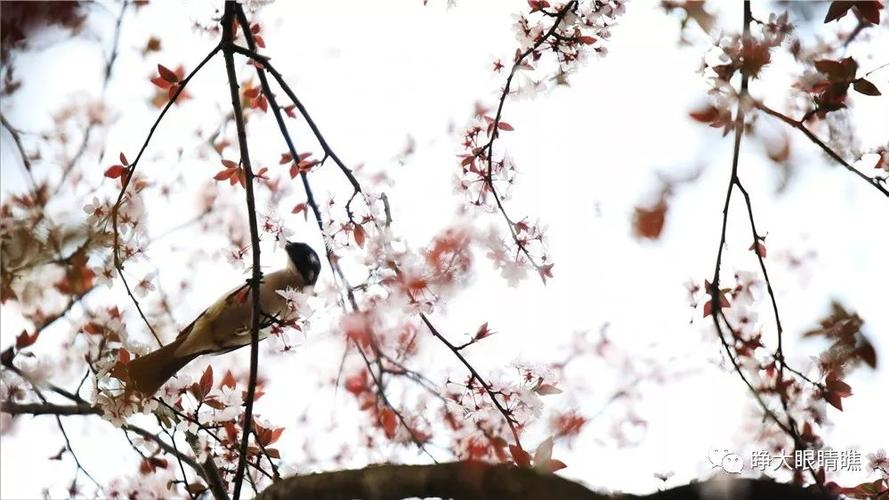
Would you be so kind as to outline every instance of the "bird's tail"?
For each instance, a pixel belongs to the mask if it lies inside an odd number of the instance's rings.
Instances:
[[[182,336],[169,344],[146,355],[132,360],[127,364],[129,381],[127,389],[135,393],[140,393],[145,397],[152,396],[163,384],[197,356],[197,354],[191,354],[183,356],[177,356],[175,352],[186,336]]]

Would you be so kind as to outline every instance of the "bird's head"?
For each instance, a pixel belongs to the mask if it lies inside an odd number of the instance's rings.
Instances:
[[[299,273],[303,279],[305,286],[310,286],[315,284],[320,273],[321,264],[317,254],[309,245],[301,242],[287,242],[285,246],[289,261],[288,265]]]

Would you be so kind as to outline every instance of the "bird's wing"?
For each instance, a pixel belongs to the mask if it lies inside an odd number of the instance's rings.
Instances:
[[[250,298],[250,288],[248,284],[243,284],[224,295],[206,310],[180,334],[187,336],[175,353],[180,356],[225,351],[249,344],[252,313],[252,302]],[[263,278],[260,288],[260,304],[263,315],[260,319],[260,328],[266,328],[279,320],[283,320],[287,312],[286,300],[277,293],[284,288],[303,288],[303,280],[300,274],[287,269],[268,274]],[[265,338],[264,331],[259,336]]]
[[[177,338],[185,336],[184,340],[176,352],[177,355],[200,354],[222,350],[226,345],[219,342],[218,336],[237,335],[237,331],[227,332],[219,332],[220,328],[238,330],[239,326],[237,321],[231,321],[231,316],[246,304],[249,296],[249,285],[245,283],[233,289],[221,297],[209,307],[196,317],[194,321],[181,331]],[[224,316],[228,316],[224,325],[220,325],[218,320]]]
[[[186,337],[194,328],[197,323],[215,308],[217,308],[221,305],[229,305],[237,299],[244,300],[249,296],[249,283],[244,284],[235,288],[216,302],[210,307],[201,312],[192,322],[180,331],[176,338]]]

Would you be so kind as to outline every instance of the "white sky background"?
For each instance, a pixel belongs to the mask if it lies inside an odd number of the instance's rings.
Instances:
[[[748,451],[745,428],[752,401],[736,375],[717,368],[721,353],[710,323],[688,307],[684,282],[711,277],[731,156],[731,141],[687,118],[688,110],[703,102],[707,88],[699,74],[700,48],[677,48],[678,24],[652,1],[633,1],[616,29],[606,59],[588,61],[566,86],[533,100],[508,101],[504,119],[516,128],[497,143],[516,161],[520,174],[508,212],[540,219],[547,227],[555,278],[545,287],[533,276],[511,289],[479,254],[474,281],[434,317],[442,330],[455,339],[486,321],[498,334],[469,349],[470,360],[485,373],[506,370],[512,361],[545,362],[563,356],[575,331],[596,331],[608,321],[610,338],[624,349],[669,361],[671,369],[693,373],[666,386],[647,386],[637,412],[650,423],[641,445],[620,450],[605,442],[612,421],[607,414],[592,422],[571,446],[557,442],[554,455],[570,465],[562,474],[593,486],[646,493],[660,486],[652,472],[676,471],[670,485],[711,474],[705,451],[715,446]],[[451,123],[459,135],[477,100],[492,104],[505,76],[490,72],[493,59],[509,60],[516,45],[510,13],[526,10],[526,2],[461,2],[451,10],[434,0],[424,8],[420,2],[275,2],[260,11],[267,50],[345,163],[385,172],[396,184],[387,188],[397,231],[416,249],[456,219],[463,198],[452,190],[459,136],[447,133]],[[865,453],[889,445],[884,421],[889,319],[886,306],[886,200],[856,177],[827,161],[815,147],[790,131],[797,173],[785,195],[774,196],[777,174],[758,140],[744,137],[740,174],[753,199],[758,228],[768,235],[769,268],[784,322],[786,347],[794,366],[804,367],[823,346],[814,341],[798,341],[836,298],[861,314],[881,361],[877,371],[863,369],[847,380],[856,395],[844,401],[845,413],[827,409],[835,426],[827,442],[837,449],[859,448]],[[192,69],[216,41],[191,29],[192,21],[209,22],[213,4],[192,1],[185,9],[173,2],[146,7],[125,17],[118,64],[107,96],[117,119],[105,142],[106,157],[90,173],[97,179],[122,149],[132,160],[158,110],[142,105],[155,92],[148,80],[158,63]],[[289,356],[263,357],[262,373],[273,380],[256,411],[277,425],[287,426],[278,448],[298,463],[304,443],[324,456],[359,434],[352,395],[318,388],[318,382],[335,376],[340,352],[335,333],[318,328]],[[170,204],[150,204],[148,222],[155,235],[196,214],[199,187],[219,169],[218,161],[193,158],[195,123],[215,125],[228,105],[222,60],[218,57],[188,88],[194,98],[170,111],[139,169],[153,179],[186,178]],[[26,85],[2,109],[11,123],[28,131],[51,127],[50,112],[71,100],[97,94],[103,61],[95,43],[69,39],[17,60],[17,72]],[[36,498],[43,486],[64,487],[75,467],[70,460],[47,462],[63,444],[52,419],[22,417],[13,433],[2,434],[2,498]],[[243,276],[221,260],[190,265],[188,249],[222,243],[180,234],[151,247],[150,264],[131,270],[135,276],[157,267],[162,286],[173,288],[183,276],[202,284],[176,313],[182,325]],[[65,421],[83,465],[101,481],[135,471],[135,456],[119,432],[97,418]],[[703,166],[700,180],[678,187],[661,241],[641,243],[630,236],[633,206],[650,202],[659,188],[655,172],[679,179]],[[621,377],[600,366],[575,366],[562,395],[545,397],[546,410],[569,406],[594,415]],[[865,150],[889,138],[888,68],[870,78],[885,94],[878,98],[850,94],[853,119]],[[742,199],[734,197],[723,279],[730,284],[732,270],[756,270]],[[249,124],[253,164],[274,169],[284,147],[270,116]],[[776,62],[763,73],[765,84],[753,81],[752,93],[781,108],[788,67]],[[17,154],[3,131],[2,196],[24,189]],[[313,183],[317,195],[349,188],[329,164]],[[14,308],[3,307],[1,348],[10,345],[23,325]],[[430,339],[423,348],[433,367],[448,366],[458,379],[464,372]],[[353,465],[390,459],[417,461],[423,457],[383,446],[377,455],[355,458]],[[317,229],[296,216],[280,213],[301,238],[320,248]],[[88,304],[131,306],[125,295],[116,289],[89,299]],[[98,14],[90,23],[108,46],[114,14]],[[161,38],[164,50],[143,60],[139,52],[151,34]],[[247,367],[247,350],[211,360],[220,374],[231,359]],[[764,301],[760,312],[767,341],[775,339],[772,317]],[[284,254],[267,246],[262,259],[270,269],[283,264]],[[789,269],[787,255],[802,256],[811,250],[818,252],[799,269]],[[396,160],[411,135],[417,152],[402,164]],[[310,405],[310,428],[302,428],[292,418]],[[502,218],[476,217],[476,227],[503,226]],[[304,129],[295,134],[297,149],[311,149]],[[281,209],[304,200],[298,184]],[[781,130],[772,120],[760,116],[761,132]],[[732,30],[740,26],[740,7],[726,17]],[[887,61],[860,59],[860,68],[868,70]],[[884,27],[872,29],[884,47],[889,38]],[[524,440],[531,449],[546,436],[530,434]],[[106,179],[102,193],[111,196],[118,184]],[[754,16],[767,18],[765,6],[754,4]],[[228,196],[243,197],[243,191],[220,186]],[[129,330],[144,333],[143,324],[131,319]],[[197,373],[208,364],[203,358],[190,366]],[[69,216],[82,217],[81,207],[73,206]],[[182,162],[175,160],[178,147],[186,149]],[[48,331],[38,344],[53,344]]]

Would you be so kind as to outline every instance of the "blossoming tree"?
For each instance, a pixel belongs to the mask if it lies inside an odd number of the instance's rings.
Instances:
[[[506,141],[534,141],[541,150],[561,147],[524,134],[509,118],[518,98],[536,96],[531,105],[545,107],[550,93],[584,91],[569,86],[575,74],[594,70],[628,9],[623,0],[528,1],[513,21],[516,46],[490,63],[496,86],[480,90],[473,111],[450,138],[457,154],[440,162],[455,172],[452,186],[424,186],[451,194],[461,208],[451,221],[421,240],[398,226],[400,209],[386,192],[400,180],[395,168],[373,174],[336,148],[350,139],[330,134],[293,77],[278,64],[290,55],[272,44],[268,6],[230,2],[204,6],[214,16],[187,35],[209,43],[201,60],[174,60],[161,47],[168,42],[149,33],[137,58],[150,77],[118,71],[121,34],[151,17],[151,4],[18,4],[3,5],[3,102],[13,104],[36,77],[17,65],[22,56],[38,48],[45,27],[82,36],[97,15],[112,19],[95,102],[76,101],[62,106],[44,132],[3,119],[3,144],[20,168],[26,183],[2,203],[2,299],[4,312],[20,315],[22,328],[3,328],[2,387],[4,437],[30,433],[32,415],[53,421],[63,444],[53,459],[72,463],[67,491],[45,490],[48,496],[158,498],[396,498],[422,496],[465,498],[608,498],[556,473],[573,464],[560,458],[559,448],[575,442],[605,409],[614,441],[625,446],[650,417],[637,410],[641,384],[680,384],[683,376],[655,353],[624,349],[609,338],[608,327],[558,339],[568,353],[543,364],[513,362],[507,370],[486,370],[480,351],[491,338],[511,335],[489,321],[462,326],[466,336],[443,328],[446,305],[471,290],[480,267],[492,266],[502,278],[495,287],[547,285],[576,270],[558,266],[547,245],[547,227],[511,203],[513,187],[525,181]],[[708,348],[745,389],[753,405],[751,441],[784,458],[790,473],[772,472],[770,455],[756,455],[760,473],[724,484],[716,479],[650,494],[655,498],[699,498],[728,487],[732,498],[884,497],[889,489],[889,461],[876,447],[867,458],[868,480],[853,482],[832,470],[828,406],[841,411],[852,390],[847,380],[857,370],[877,369],[878,347],[853,307],[838,302],[808,330],[785,332],[772,256],[744,159],[748,143],[767,139],[767,157],[787,175],[793,144],[807,144],[839,168],[830,175],[856,177],[862,196],[888,202],[889,142],[860,144],[852,126],[860,108],[881,100],[881,66],[864,66],[876,54],[886,23],[881,1],[831,2],[779,12],[770,5],[738,2],[738,13],[701,2],[664,0],[658,9],[677,20],[680,40],[700,53],[708,103],[677,118],[720,129],[732,145],[730,156],[709,160],[727,182],[719,205],[700,209],[721,213],[721,230],[711,235],[715,252],[687,284],[694,324],[707,331]],[[148,398],[129,391],[129,362],[171,341],[197,311],[184,306],[194,293],[216,293],[214,272],[244,269],[250,290],[257,291],[271,257],[290,239],[311,241],[324,262],[323,275],[314,289],[281,289],[294,319],[271,322],[271,340],[260,344],[259,301],[252,302],[251,344],[239,352],[193,364]],[[331,393],[347,395],[331,413],[349,412],[344,421],[279,411],[294,394],[290,381],[310,376],[288,356],[305,348],[335,353],[315,382]],[[98,432],[125,441],[137,464],[106,483],[90,472],[99,465],[82,460],[69,423],[76,418],[96,419]],[[637,205],[627,221],[636,242],[660,239],[683,185],[698,182],[699,174],[663,177],[654,203]],[[572,382],[574,370],[592,363],[618,374],[601,407],[586,404],[585,386]],[[140,132],[115,133],[117,118],[144,104],[114,97],[115,85],[152,90]],[[824,349],[801,354],[789,352],[787,336],[820,338]],[[728,248],[739,246],[755,266],[730,272]],[[710,459],[725,476],[736,472],[727,452]],[[778,59],[788,86],[764,82]],[[284,433],[303,435],[303,450],[282,446]],[[729,227],[735,213],[747,236],[731,242]],[[180,207],[182,193],[199,199],[192,216]],[[339,436],[348,435],[335,451],[315,449]],[[485,307],[508,308],[493,289]],[[576,472],[573,477],[607,488],[608,483]],[[304,71],[299,79],[324,79],[324,72]],[[550,403],[568,392],[576,404]],[[808,355],[817,361],[802,366],[792,361]],[[400,158],[420,147],[409,141]],[[635,301],[646,301],[641,280]],[[183,274],[169,276],[175,261]],[[173,239],[172,251],[156,250]],[[394,463],[355,468],[379,460]]]

